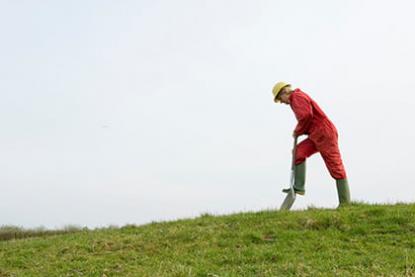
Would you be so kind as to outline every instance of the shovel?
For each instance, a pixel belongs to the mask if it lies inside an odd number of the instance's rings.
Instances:
[[[296,194],[294,190],[295,178],[295,161],[297,142],[297,137],[295,137],[294,140],[294,144],[292,154],[291,176],[290,179],[290,190],[287,194],[280,208],[280,210],[289,210],[292,206],[295,201],[296,197]]]

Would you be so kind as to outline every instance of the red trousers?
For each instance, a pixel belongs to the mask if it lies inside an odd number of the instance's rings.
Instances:
[[[338,136],[337,131],[333,130],[329,131],[325,128],[319,132],[314,132],[306,139],[301,142],[297,145],[296,154],[295,165],[299,164],[305,161],[309,157],[315,153],[319,151],[329,171],[331,176],[335,179],[343,179],[347,178],[338,145]]]

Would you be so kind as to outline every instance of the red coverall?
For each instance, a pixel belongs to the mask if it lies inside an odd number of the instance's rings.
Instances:
[[[290,105],[298,121],[298,123],[294,131],[296,136],[304,135],[308,135],[308,138],[298,144],[296,152],[295,163],[296,165],[305,161],[305,159],[319,151],[332,177],[336,179],[347,179],[338,145],[338,134],[336,128],[313,99],[298,88],[290,95]]]

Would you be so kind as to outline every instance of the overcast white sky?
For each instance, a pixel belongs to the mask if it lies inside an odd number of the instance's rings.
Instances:
[[[340,136],[340,146],[349,179],[353,200],[373,202],[415,201],[414,167],[412,159],[415,155],[414,107],[415,77],[415,22],[413,1],[218,1],[11,1],[1,0],[0,5],[0,168],[0,225],[10,224],[28,227],[44,226],[50,228],[71,224],[91,227],[155,221],[197,216],[205,212],[217,214],[278,208],[284,197],[280,190],[289,182],[292,139],[291,134],[296,122],[289,106],[273,104],[271,90],[275,82],[282,80],[301,88],[314,98],[337,126]],[[294,207],[300,209],[310,206],[335,207],[338,201],[335,186],[320,156],[316,154],[308,160],[306,197],[299,197]]]

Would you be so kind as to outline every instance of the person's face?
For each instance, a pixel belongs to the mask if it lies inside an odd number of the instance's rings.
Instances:
[[[290,86],[287,86],[282,89],[278,95],[277,99],[282,103],[287,104],[287,106],[290,102],[289,98],[291,90]]]

